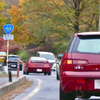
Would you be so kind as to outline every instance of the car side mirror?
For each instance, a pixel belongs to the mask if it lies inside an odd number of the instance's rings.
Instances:
[[[63,55],[62,53],[58,54],[57,53],[57,58],[60,59],[64,56]]]
[[[25,63],[28,61],[23,61]]]

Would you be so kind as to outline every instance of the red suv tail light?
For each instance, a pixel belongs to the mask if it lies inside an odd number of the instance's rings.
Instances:
[[[72,64],[72,60],[65,60],[64,59],[63,64]]]
[[[63,64],[87,64],[89,63],[85,60],[65,60],[64,59]]]
[[[64,71],[70,71],[74,70],[73,67],[73,61],[70,59],[64,59],[63,61],[62,59],[61,66],[62,71],[61,69],[62,73]]]
[[[73,59],[75,60],[68,59],[64,59],[63,61],[62,59],[61,68],[62,66],[62,71],[69,71],[82,70],[84,69],[84,65],[87,65],[88,63],[88,61],[84,60],[79,60]]]

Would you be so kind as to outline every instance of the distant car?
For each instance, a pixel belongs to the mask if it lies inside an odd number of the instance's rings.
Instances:
[[[4,59],[4,57],[0,57],[0,66],[3,66],[4,62],[5,57]]]
[[[19,70],[22,70],[22,65],[23,65],[21,60],[19,56],[17,55],[8,55],[8,64],[11,68],[11,70],[16,70],[18,66],[18,61],[19,63]]]
[[[59,80],[60,79],[59,76],[59,66],[61,62],[61,59],[63,55],[63,53],[61,53],[56,56],[59,56],[59,59],[56,60],[56,79]]]
[[[35,56],[42,57],[46,58],[49,63],[51,64],[51,69],[52,67],[55,62],[55,55],[51,52],[39,51],[35,54],[37,55]]]
[[[57,67],[57,64],[59,64],[59,59],[55,58],[55,62],[52,66],[51,70],[54,71],[56,71]]]
[[[6,57],[6,52],[0,52],[0,67],[2,67],[4,65]]]
[[[100,32],[81,32],[83,33],[78,33],[74,34],[73,38],[67,49],[68,50],[64,53],[62,59],[61,57],[60,71],[59,69],[60,83],[60,99],[58,100],[73,100],[77,97],[78,98],[91,98],[89,97],[93,95],[96,96],[100,96]]]
[[[51,67],[50,63],[45,59],[47,58],[41,57],[30,57],[28,61],[25,62],[24,67],[23,74],[36,73],[44,73],[44,75],[49,74],[47,75],[51,75]]]
[[[56,64],[55,62],[52,66],[51,70],[54,71],[56,71]]]

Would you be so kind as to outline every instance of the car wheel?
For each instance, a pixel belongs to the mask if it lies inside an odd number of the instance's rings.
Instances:
[[[23,71],[23,74],[25,74],[25,71]]]
[[[21,65],[20,70],[22,70],[22,66]]]
[[[45,76],[47,73],[44,73]]]
[[[48,75],[51,75],[51,72],[49,72]]]
[[[87,99],[91,97],[92,96],[88,93],[84,93],[83,97],[81,97]]]
[[[61,86],[60,84],[60,99],[58,100],[74,100],[75,98],[75,97],[72,93],[68,93],[66,94],[62,91]]]
[[[59,80],[58,70],[56,73],[56,79]]]

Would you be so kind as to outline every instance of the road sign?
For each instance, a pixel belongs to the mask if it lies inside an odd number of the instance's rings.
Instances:
[[[3,35],[3,40],[13,40],[14,39],[14,35],[4,34]]]
[[[11,33],[13,29],[13,25],[9,24],[7,24],[3,26],[4,31],[8,34],[10,34]]]

